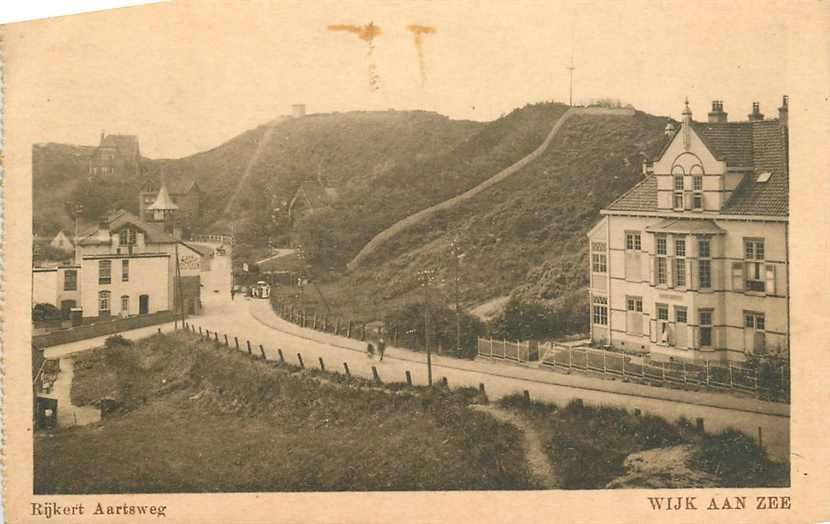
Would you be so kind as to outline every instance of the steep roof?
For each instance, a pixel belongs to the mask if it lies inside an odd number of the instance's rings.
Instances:
[[[160,190],[158,192],[155,201],[146,209],[151,210],[156,210],[165,211],[178,209],[178,206],[173,201],[168,192],[165,180],[162,178]]]
[[[618,211],[640,211],[653,212],[657,211],[657,181],[655,175],[650,175],[633,187],[610,204],[606,209]]]
[[[105,135],[102,139],[100,145],[102,147],[108,147],[115,148],[120,153],[127,155],[137,155],[139,152],[139,146],[138,137],[135,135]]]
[[[172,243],[176,242],[173,236],[155,224],[149,223],[141,220],[140,218],[129,212],[124,210],[118,210],[107,216],[105,220],[107,224],[107,228],[102,228],[100,225],[88,230],[80,235],[79,245],[87,245],[106,244],[111,242],[111,234],[117,232],[124,226],[129,224],[143,231],[145,235],[145,243]]]
[[[741,182],[720,211],[723,215],[743,215],[788,216],[788,136],[787,127],[781,125],[778,119],[727,123],[707,123],[691,122],[692,127],[715,157],[726,162],[729,167],[751,168],[743,177]],[[657,212],[657,184],[655,176],[649,176],[605,208],[612,211],[632,211]],[[760,173],[769,173],[768,179],[759,178]],[[669,148],[667,144],[660,156]]]
[[[168,190],[171,195],[178,195],[190,193],[192,190],[200,191],[197,181],[195,176],[189,175],[168,175],[166,178],[166,183]],[[148,178],[144,183],[141,189],[142,192],[148,192],[155,193],[159,191],[160,185],[159,181]]]

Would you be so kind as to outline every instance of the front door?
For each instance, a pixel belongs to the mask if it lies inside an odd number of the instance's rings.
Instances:
[[[62,317],[64,321],[70,319],[70,313],[72,308],[76,307],[76,300],[65,300],[61,302],[61,307]]]
[[[751,312],[744,312],[745,319],[744,326],[744,344],[746,353],[755,354],[765,354],[765,317],[763,313]]]
[[[140,295],[139,300],[139,314],[147,314],[149,311],[149,295]]]

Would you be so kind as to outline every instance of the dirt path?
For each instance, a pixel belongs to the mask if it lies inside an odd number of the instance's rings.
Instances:
[[[532,472],[537,478],[543,489],[556,489],[560,486],[554,470],[544,451],[541,437],[534,427],[523,417],[503,408],[490,405],[476,405],[472,407],[490,414],[499,420],[513,425],[523,433],[523,445],[528,463]]]
[[[553,125],[551,130],[542,143],[535,150],[476,186],[462,193],[437,204],[421,210],[398,221],[372,238],[346,266],[351,270],[356,269],[365,258],[381,246],[385,242],[409,227],[424,221],[441,211],[447,210],[473,198],[491,186],[497,184],[519,172],[526,166],[534,161],[544,153],[562,128],[571,117],[578,115],[601,115],[634,116],[634,109],[617,109],[594,107],[573,107],[564,112]]]

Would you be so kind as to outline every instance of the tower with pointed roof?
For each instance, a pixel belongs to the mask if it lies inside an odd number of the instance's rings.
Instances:
[[[154,202],[147,207],[147,211],[152,214],[153,220],[157,222],[163,222],[165,231],[177,237],[175,223],[176,214],[179,208],[172,199],[167,189],[164,173],[162,171],[160,188]]]

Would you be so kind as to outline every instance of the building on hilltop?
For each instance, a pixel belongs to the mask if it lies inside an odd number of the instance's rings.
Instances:
[[[670,140],[652,163],[644,165],[645,179],[601,211],[603,217],[589,233],[590,267],[591,339],[596,345],[637,352],[647,352],[655,359],[675,358],[701,360],[741,361],[750,356],[787,356],[789,345],[788,206],[788,98],[784,96],[778,119],[765,119],[756,102],[747,121],[729,122],[722,101],[714,101],[706,123],[694,121],[687,101],[680,126],[671,130]]]
[[[102,131],[99,146],[95,148],[89,160],[89,176],[104,175],[109,176],[113,175],[122,176],[138,176],[140,172],[140,153],[138,137],[134,135],[107,135]]]

